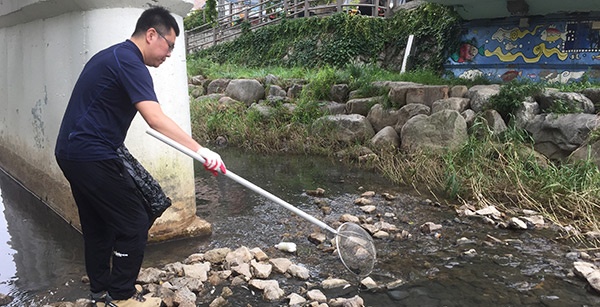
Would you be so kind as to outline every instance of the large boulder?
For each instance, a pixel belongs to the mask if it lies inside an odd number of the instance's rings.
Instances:
[[[466,122],[459,112],[452,110],[443,110],[430,116],[424,115],[417,115],[408,120],[401,130],[401,149],[408,152],[416,152],[420,150],[445,150],[455,148],[465,143],[468,139]]]
[[[498,94],[500,90],[500,85],[495,84],[491,85],[477,85],[470,87],[467,96],[470,100],[471,109],[477,113],[482,112],[488,103],[489,98],[493,96]]]
[[[442,85],[443,86],[431,85],[425,85],[419,86],[409,87],[406,93],[406,104],[414,103],[423,104],[432,107],[434,101],[448,98],[448,86]]]
[[[248,106],[265,98],[265,90],[261,83],[256,80],[252,79],[236,79],[230,81],[225,90],[225,94],[230,97],[238,101],[244,102]]]
[[[214,93],[220,94],[224,93],[226,88],[228,85],[230,81],[230,79],[218,79],[214,80],[209,82],[211,83],[208,84],[206,93],[209,94],[216,94]]]
[[[539,152],[543,154],[550,159],[557,160],[563,160],[584,143],[587,139],[590,131],[597,129],[600,125],[600,117],[593,114],[585,114],[580,113],[576,114],[541,114],[536,116],[529,122],[525,125],[525,129],[530,133],[534,141],[534,148]]]
[[[574,113],[584,113],[593,114],[595,110],[594,104],[591,99],[580,93],[570,92],[560,92],[552,90],[546,90],[537,97],[536,98],[540,106],[542,112],[548,113],[551,112],[552,108],[559,106],[571,109]]]
[[[407,121],[411,118],[417,115],[430,115],[431,108],[425,105],[421,104],[408,104],[399,109],[398,115],[398,120],[394,127],[397,133],[400,134],[402,128]]]
[[[368,114],[367,113],[367,118],[372,125],[376,133],[385,127],[390,126],[394,126],[398,122],[399,116],[399,110],[392,109],[386,108],[380,104],[374,104],[371,108]]]
[[[374,105],[383,101],[383,97],[379,96],[375,96],[377,97],[359,98],[351,99],[346,102],[346,110],[348,114],[359,114],[365,116],[367,116],[370,109]]]
[[[337,141],[348,143],[363,142],[372,138],[376,134],[372,126],[365,116],[357,114],[338,114],[336,115],[327,115],[316,120],[311,126],[311,130],[314,135],[328,135],[333,137]]]

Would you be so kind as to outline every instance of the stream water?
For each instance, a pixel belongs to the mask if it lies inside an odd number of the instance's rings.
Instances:
[[[373,172],[353,168],[323,158],[282,155],[249,155],[236,149],[222,149],[221,153],[230,170],[330,225],[334,225],[341,214],[347,213],[384,220],[413,235],[406,240],[376,239],[377,261],[371,277],[380,285],[402,280],[402,285],[396,288],[374,291],[360,290],[356,285],[345,289],[324,291],[328,298],[360,295],[368,306],[600,306],[600,296],[589,290],[586,282],[570,274],[573,261],[565,255],[572,250],[569,243],[555,240],[556,233],[549,229],[519,231],[494,228],[478,219],[461,218],[447,205],[436,205],[392,184]],[[287,257],[306,266],[311,272],[310,282],[317,284],[328,277],[344,278],[355,283],[355,277],[344,268],[336,255],[322,252],[306,238],[318,228],[314,225],[223,176],[214,177],[196,165],[197,213],[214,225],[211,237],[182,239],[148,246],[144,266],[161,267],[168,263],[184,260],[188,255],[220,247],[259,247],[272,257]],[[37,306],[58,301],[72,301],[87,295],[87,286],[80,281],[85,274],[81,236],[8,175],[0,171],[0,292],[14,297],[9,306]],[[234,296],[227,298],[231,306],[285,306],[285,301],[267,303],[254,292],[234,289]],[[353,201],[367,190],[375,191],[376,214],[364,214]],[[298,243],[298,252],[290,256],[277,250],[273,246],[283,240]],[[420,233],[419,226],[426,222],[432,222],[444,226],[438,235]],[[291,279],[278,279],[284,291],[304,284]],[[325,189],[325,196],[317,199],[304,193],[317,188]],[[316,201],[331,207],[331,213],[323,214]],[[395,200],[387,201],[380,197],[382,192],[398,196]],[[214,297],[201,298],[201,306],[207,306]],[[489,243],[489,235],[506,243]],[[458,238],[468,238],[471,243],[457,244]],[[469,257],[463,253],[473,249]]]

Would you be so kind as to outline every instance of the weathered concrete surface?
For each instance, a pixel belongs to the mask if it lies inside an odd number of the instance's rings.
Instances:
[[[75,228],[80,229],[77,212],[68,184],[54,159],[54,146],[60,123],[74,84],[85,63],[97,52],[113,44],[129,38],[142,11],[148,7],[148,1],[134,0],[119,1],[113,0],[13,0],[2,2],[0,6],[0,63],[0,124],[0,166],[29,190],[36,195]],[[174,203],[155,224],[150,233],[151,239],[155,241],[190,235],[206,235],[211,233],[211,225],[196,216],[193,163],[190,159],[144,133],[148,125],[138,116],[132,125],[126,143],[131,152],[156,178]],[[159,100],[164,111],[189,132],[191,131],[187,83],[184,35],[179,35],[171,57],[158,69],[150,68]],[[183,17],[193,5],[192,0],[160,0],[151,4],[165,6],[171,10],[183,30]]]

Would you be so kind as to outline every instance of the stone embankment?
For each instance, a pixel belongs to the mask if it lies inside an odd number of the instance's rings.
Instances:
[[[501,85],[451,86],[435,86],[418,84],[410,82],[375,82],[373,86],[387,90],[387,97],[356,97],[356,92],[350,92],[347,84],[337,84],[331,87],[330,101],[322,101],[322,107],[327,115],[315,121],[311,127],[316,135],[325,131],[340,142],[368,144],[363,152],[364,158],[374,155],[372,149],[383,146],[394,146],[406,152],[454,148],[465,143],[468,137],[469,129],[477,119],[483,121],[492,133],[501,133],[507,129],[507,124],[496,110],[489,108],[489,98],[499,93]],[[595,140],[589,140],[590,132],[598,128],[600,121],[595,109],[600,102],[600,88],[591,88],[578,93],[559,92],[555,89],[547,89],[537,97],[526,97],[515,115],[516,126],[529,132],[534,142],[534,153],[542,159],[561,161],[569,159],[586,159],[589,155],[595,163],[600,165],[600,144]],[[243,102],[248,108],[257,110],[266,116],[274,114],[273,109],[279,104],[293,112],[295,106],[294,102],[307,83],[301,80],[279,80],[274,76],[270,75],[260,81],[252,79],[225,79],[209,80],[198,76],[191,78],[190,91],[192,98],[207,97],[218,99],[224,106]],[[550,113],[556,103],[567,109],[578,110],[577,113],[563,114]],[[394,108],[384,107],[384,100]]]

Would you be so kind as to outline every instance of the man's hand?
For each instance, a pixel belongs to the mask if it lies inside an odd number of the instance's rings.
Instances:
[[[205,147],[202,147],[196,152],[205,159],[204,165],[205,169],[211,171],[215,176],[218,175],[219,171],[223,174],[227,173],[226,172],[226,168],[219,154],[216,153]]]

